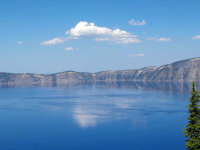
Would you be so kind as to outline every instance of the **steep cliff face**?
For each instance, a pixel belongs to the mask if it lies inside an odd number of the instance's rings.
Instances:
[[[112,71],[104,71],[96,73],[82,73],[71,71],[47,75],[31,74],[20,74],[4,73],[0,73],[0,84],[41,84],[45,85],[46,84],[50,84],[54,83],[59,84],[71,82],[95,82],[104,81],[108,82],[113,81],[113,82],[118,81],[190,81],[196,78],[196,80],[200,80],[200,57],[196,58],[195,58],[187,60],[178,61],[168,65],[164,65],[160,67],[148,67],[136,70],[132,70]]]
[[[151,80],[162,80],[160,81],[167,80],[178,80],[183,81],[183,80],[187,81],[197,78],[195,79],[200,80],[200,58],[194,58],[192,59],[175,62],[169,65],[165,65],[160,67],[156,70],[155,70],[154,74],[151,78]]]
[[[52,76],[48,75],[44,76],[46,75],[30,74],[18,74],[4,73],[0,73],[0,83],[2,84],[6,83],[11,84],[19,84],[24,83],[24,84],[28,83],[26,84],[31,83],[29,84],[36,83],[51,82],[52,82]]]

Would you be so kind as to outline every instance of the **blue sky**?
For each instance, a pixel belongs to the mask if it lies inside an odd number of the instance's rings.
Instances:
[[[171,63],[175,61],[196,57],[200,57],[200,0],[176,0],[172,1],[148,0],[127,0],[123,1],[119,0],[100,0],[102,1],[78,0],[69,1],[63,0],[37,0],[33,1],[25,0],[20,0],[16,1],[12,0],[8,1],[2,0],[0,6],[0,34],[0,72],[23,73],[34,73],[45,74],[61,72],[71,70],[81,72],[95,72],[111,70],[139,69],[143,67],[154,66],[159,66]]]

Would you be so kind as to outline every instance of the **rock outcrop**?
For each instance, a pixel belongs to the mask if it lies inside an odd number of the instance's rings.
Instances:
[[[56,84],[63,84],[71,82],[99,82],[103,81],[107,82],[126,81],[191,81],[195,79],[198,81],[200,80],[200,57],[195,58],[186,60],[178,61],[171,64],[160,66],[162,67],[148,67],[136,70],[109,71],[104,71],[96,73],[89,73],[69,71],[65,72],[52,74],[48,75],[34,74],[22,74],[4,73],[0,73],[0,85],[5,84],[37,84],[41,85]]]

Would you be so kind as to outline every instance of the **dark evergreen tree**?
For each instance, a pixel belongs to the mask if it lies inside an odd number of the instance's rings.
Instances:
[[[185,126],[187,127],[183,129],[186,131],[183,131],[185,137],[189,137],[188,138],[186,141],[186,149],[193,150],[200,150],[200,113],[199,104],[198,106],[200,96],[199,95],[199,91],[196,91],[196,87],[195,89],[196,83],[194,82],[192,82],[192,89],[191,94],[192,96],[188,99],[190,100],[190,104],[187,106],[189,109],[189,111],[188,111],[190,115],[187,119],[189,120],[188,124]]]

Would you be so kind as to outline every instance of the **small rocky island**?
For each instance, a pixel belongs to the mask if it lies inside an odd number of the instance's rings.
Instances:
[[[200,57],[175,62],[171,64],[165,65],[158,67],[148,67],[135,70],[110,71],[104,71],[96,73],[77,72],[73,71],[69,71],[58,73],[46,75],[38,74],[29,74],[31,73],[23,74],[17,74],[0,72],[0,86],[5,84],[9,85],[20,84],[35,84],[42,85],[59,84],[63,84],[71,82],[99,82],[103,81],[105,82],[128,81],[190,81],[196,78],[196,82],[200,80]]]

